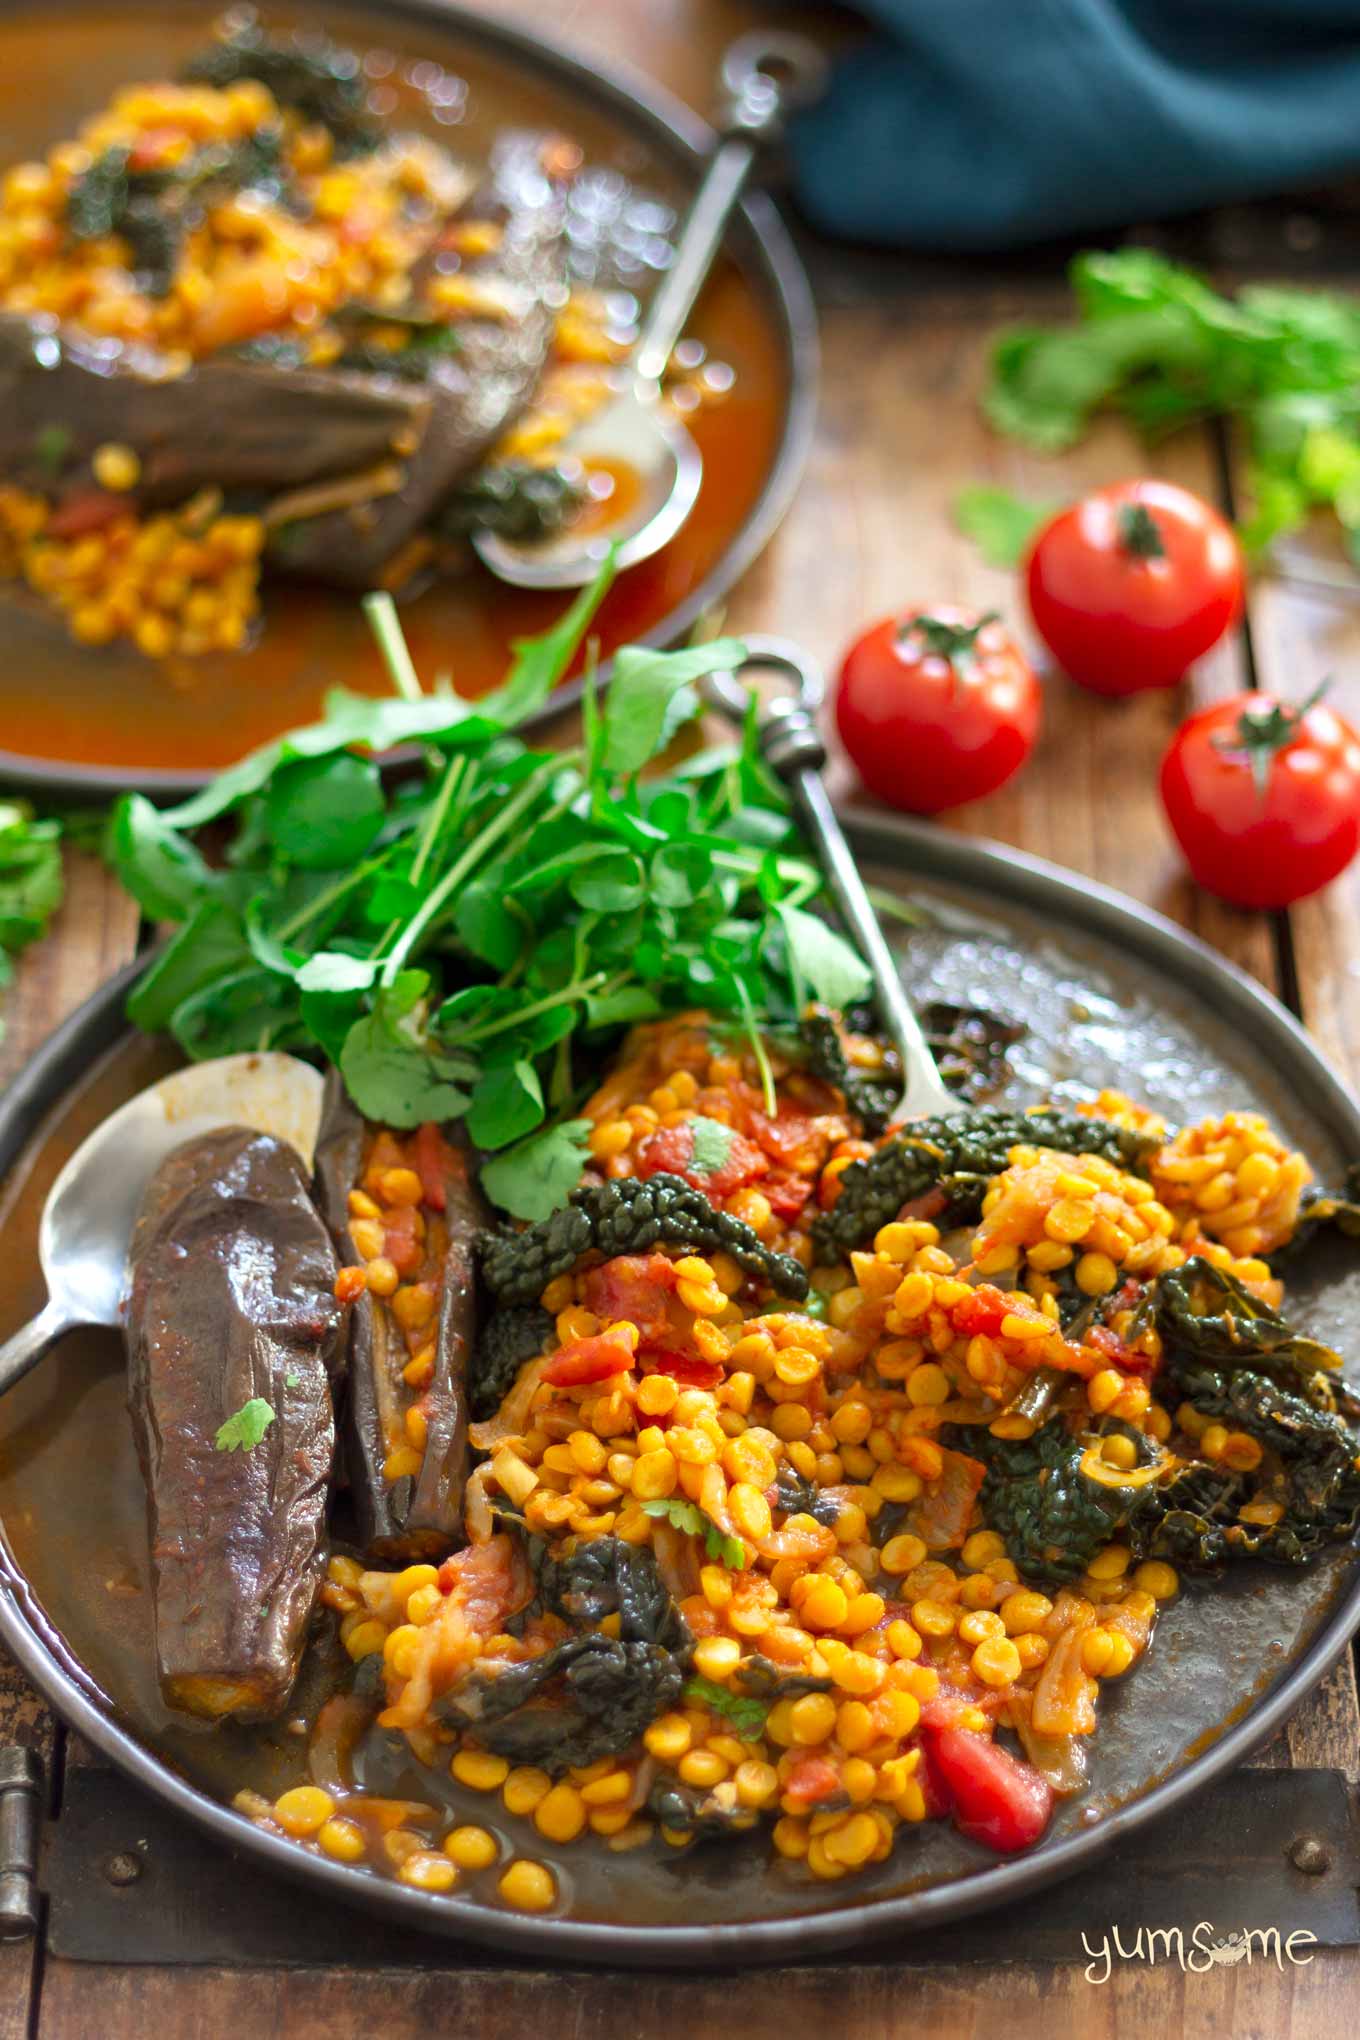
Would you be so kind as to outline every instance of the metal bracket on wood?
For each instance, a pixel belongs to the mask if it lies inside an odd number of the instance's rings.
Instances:
[[[36,1933],[39,1921],[39,1895],[36,1879],[37,1850],[44,1792],[44,1767],[34,1752],[20,1745],[0,1746],[0,1940],[18,1940]]]

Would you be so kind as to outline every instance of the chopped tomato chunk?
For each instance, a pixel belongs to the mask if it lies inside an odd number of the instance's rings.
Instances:
[[[561,1349],[546,1365],[541,1378],[555,1387],[581,1386],[604,1380],[631,1367],[634,1358],[626,1343],[606,1333],[575,1340]]]
[[[955,1727],[925,1726],[924,1744],[932,1780],[951,1809],[959,1831],[1003,1854],[1033,1846],[1045,1831],[1052,1813],[1053,1790],[1039,1771],[983,1735]]]
[[[411,1160],[421,1180],[423,1201],[430,1209],[441,1212],[446,1209],[446,1183],[449,1175],[457,1172],[460,1157],[445,1138],[438,1124],[434,1122],[425,1122],[417,1129],[411,1144]]]
[[[647,1353],[647,1372],[663,1373],[685,1386],[707,1389],[715,1388],[724,1376],[720,1363],[705,1360],[696,1355],[662,1349]]]
[[[960,1300],[951,1313],[954,1326],[958,1333],[970,1337],[979,1334],[993,1336],[999,1333],[1003,1319],[1010,1313],[1011,1308],[1002,1292],[994,1285],[985,1283],[976,1287],[969,1296]]]
[[[777,1171],[762,1180],[761,1189],[776,1216],[787,1220],[795,1218],[800,1214],[812,1193],[813,1184],[810,1178]]]
[[[671,1329],[666,1304],[677,1283],[674,1265],[663,1253],[619,1256],[586,1273],[582,1292],[586,1307],[605,1323],[628,1322],[636,1326],[643,1341],[665,1334]]]
[[[735,1191],[765,1177],[770,1162],[755,1144],[731,1129],[726,1154],[719,1168],[708,1171],[693,1168],[694,1134],[690,1123],[659,1128],[642,1143],[638,1153],[638,1174],[646,1178],[663,1171],[677,1175],[718,1203]]]
[[[823,1757],[809,1753],[797,1757],[784,1783],[784,1795],[811,1805],[836,1794],[842,1789],[839,1773],[830,1761]]]

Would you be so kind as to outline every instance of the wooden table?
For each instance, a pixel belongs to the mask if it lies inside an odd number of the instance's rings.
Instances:
[[[790,2037],[819,2030],[877,2036],[1067,2031],[1084,2037],[1142,2033],[1324,2036],[1341,2032],[1345,2006],[1360,2007],[1360,1951],[1327,1952],[1282,1973],[1255,1963],[1196,1975],[1126,1963],[1103,1988],[1084,1981],[1079,1950],[1061,1967],[942,1967],[876,1953],[864,1962],[728,1976],[563,1975],[516,1966],[415,1971],[146,1969],[70,1964],[26,1944],[0,1947],[0,2040],[83,2040],[89,2035],[333,2037],[351,2032],[517,2036],[534,2031]],[[812,244],[809,251],[824,312],[825,375],[820,429],[807,480],[783,531],[731,601],[729,626],[780,630],[830,662],[859,622],[918,597],[1017,609],[1012,576],[987,568],[951,525],[951,501],[965,482],[987,480],[1054,498],[1149,466],[1149,458],[1111,424],[1063,459],[1043,462],[988,435],[975,404],[990,334],[1005,318],[1055,315],[1065,303],[1056,259],[965,264],[857,255]],[[1337,675],[1335,699],[1360,716],[1360,602],[1306,588],[1297,575],[1257,582],[1245,632],[1209,658],[1182,690],[1109,705],[1052,679],[1044,736],[1032,765],[1011,787],[944,824],[1004,840],[1115,886],[1190,927],[1255,974],[1303,1016],[1338,1068],[1360,1086],[1360,1004],[1351,996],[1360,947],[1360,868],[1287,916],[1237,914],[1199,895],[1183,876],[1156,803],[1155,766],[1174,724],[1190,706],[1254,683],[1297,700],[1326,671]],[[67,901],[50,939],[26,957],[9,1000],[0,1079],[8,1079],[55,1024],[137,949],[139,914],[93,856],[70,854]],[[568,0],[553,13],[555,32],[649,70],[703,109],[717,56],[727,38],[771,16],[733,0]],[[1174,246],[1218,267],[1355,271],[1357,244],[1347,214],[1303,205],[1216,216],[1176,228]],[[1359,1727],[1353,1666],[1344,1661],[1260,1761],[1338,1769],[1355,1781]],[[1212,431],[1187,434],[1155,456],[1154,467],[1232,509],[1237,461],[1230,443]],[[32,1742],[60,1770],[80,1758],[19,1676],[0,1668],[0,1735]],[[541,10],[497,0],[487,10],[537,20]]]

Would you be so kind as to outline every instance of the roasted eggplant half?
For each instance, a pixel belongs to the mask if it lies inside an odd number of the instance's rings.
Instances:
[[[365,1124],[333,1071],[328,1080],[317,1152],[317,1198],[344,1263],[365,1272],[366,1286],[352,1306],[343,1449],[359,1547],[373,1557],[404,1559],[439,1557],[464,1540],[462,1508],[468,1467],[468,1358],[475,1330],[474,1238],[487,1221],[487,1209],[473,1182],[468,1153],[431,1125],[404,1137]]]
[[[283,1709],[296,1676],[324,1563],[325,1511],[335,1449],[331,1375],[343,1355],[334,1248],[295,1150],[270,1136],[233,1126],[192,1139],[164,1160],[148,1188],[133,1235],[126,1328],[130,1406],[147,1488],[157,1657],[162,1692],[169,1707],[212,1718],[267,1719]]]

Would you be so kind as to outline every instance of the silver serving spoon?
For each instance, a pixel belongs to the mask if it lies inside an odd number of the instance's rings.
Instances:
[[[38,1315],[0,1347],[0,1395],[24,1376],[66,1332],[81,1326],[121,1324],[125,1294],[128,1255],[136,1214],[159,1162],[185,1141],[225,1125],[243,1125],[290,1142],[310,1170],[320,1118],[322,1081],[319,1072],[286,1053],[249,1053],[203,1062],[172,1074],[137,1095],[99,1125],[68,1160],[49,1192],[39,1228],[39,1255],[49,1299]]]
[[[901,1055],[904,1090],[891,1118],[894,1125],[913,1118],[954,1116],[966,1108],[941,1077],[821,777],[827,754],[815,717],[825,694],[820,668],[788,640],[747,633],[744,637],[749,656],[741,671],[766,668],[785,673],[797,681],[796,692],[775,697],[765,705],[756,730],[762,754],[770,768],[787,783],[841,917],[872,974],[875,1001],[882,1023]],[[715,673],[704,683],[712,701],[740,726],[747,712],[748,692],[737,673]]]
[[[471,543],[490,572],[515,585],[541,589],[578,587],[592,581],[611,544],[617,547],[617,566],[627,568],[655,554],[675,536],[694,508],[702,478],[702,459],[694,440],[663,403],[661,379],[716,255],[760,148],[779,135],[785,113],[813,98],[821,88],[827,64],[815,46],[798,35],[756,32],[733,43],[722,62],[722,81],[729,99],[718,124],[721,138],[681,233],[672,262],[655,293],[618,394],[571,436],[563,450],[587,470],[626,473],[635,483],[614,520],[595,525],[587,537],[574,533],[570,524],[556,537],[519,542],[488,531],[472,533]]]

